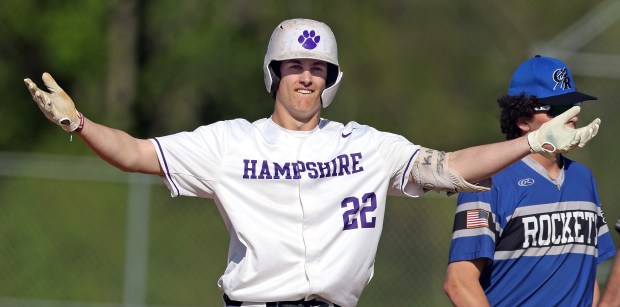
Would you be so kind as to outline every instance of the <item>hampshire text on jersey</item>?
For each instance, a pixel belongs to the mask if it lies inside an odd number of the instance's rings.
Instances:
[[[343,154],[336,157],[328,162],[306,162],[302,161],[286,162],[274,162],[266,160],[255,160],[243,159],[244,168],[243,179],[301,179],[305,172],[309,178],[313,179],[349,175],[363,171],[364,169],[361,165],[362,153],[352,153],[350,154]]]

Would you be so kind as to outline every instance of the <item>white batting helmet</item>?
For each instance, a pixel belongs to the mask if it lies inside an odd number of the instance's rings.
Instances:
[[[332,31],[325,23],[307,19],[293,19],[284,21],[277,26],[270,39],[263,65],[265,86],[269,93],[274,94],[278,87],[280,79],[279,76],[279,70],[275,71],[271,65],[275,61],[281,61],[291,59],[314,59],[324,61],[328,63],[328,74],[326,82],[326,87],[321,96],[322,106],[325,108],[331,103],[336,93],[343,74],[340,70],[338,61],[336,40]]]

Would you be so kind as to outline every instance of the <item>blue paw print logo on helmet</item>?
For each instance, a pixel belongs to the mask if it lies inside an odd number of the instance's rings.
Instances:
[[[304,30],[302,36],[301,34],[298,38],[298,42],[306,49],[312,50],[312,49],[316,48],[320,40],[320,36],[316,36],[316,34],[314,30]]]

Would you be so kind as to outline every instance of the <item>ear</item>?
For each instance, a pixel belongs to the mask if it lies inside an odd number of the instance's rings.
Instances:
[[[522,135],[526,134],[530,132],[530,124],[529,126],[530,120],[528,120],[524,117],[522,116],[518,118],[516,124],[520,129],[522,131]]]

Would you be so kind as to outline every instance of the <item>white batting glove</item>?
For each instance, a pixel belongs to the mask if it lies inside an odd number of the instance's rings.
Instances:
[[[577,129],[567,126],[566,123],[580,112],[580,106],[575,106],[560,115],[542,125],[539,129],[528,134],[528,141],[532,153],[538,153],[553,161],[555,160],[554,154],[559,153],[563,153],[571,150],[577,146],[582,147],[586,145],[597,133],[601,122],[601,120],[597,118],[587,126]]]
[[[73,132],[82,127],[84,122],[82,114],[77,111],[72,100],[60,86],[56,82],[49,73],[43,73],[42,78],[45,85],[49,91],[49,93],[39,89],[35,83],[28,78],[23,80],[25,83],[33,99],[44,114],[50,121],[58,125],[66,131],[69,132]]]

